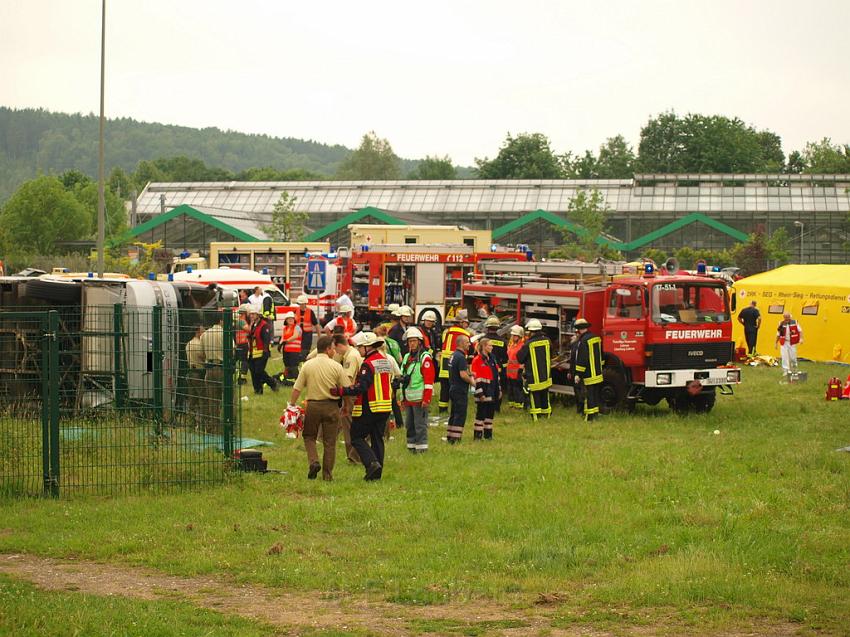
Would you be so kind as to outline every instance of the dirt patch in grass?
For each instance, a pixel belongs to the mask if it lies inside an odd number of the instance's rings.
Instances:
[[[234,583],[222,578],[172,576],[148,569],[78,560],[61,560],[25,554],[2,554],[0,558],[0,572],[23,580],[47,591],[71,591],[102,596],[119,596],[146,600],[181,599],[202,608],[255,620],[274,627],[282,634],[302,634],[306,631],[383,635],[547,635],[552,637],[618,635],[693,634],[693,630],[684,631],[671,627],[636,627],[618,626],[613,632],[596,630],[587,625],[564,627],[553,623],[553,612],[562,599],[560,595],[541,595],[537,602],[522,608],[511,608],[492,602],[479,600],[422,607],[370,599],[362,595],[329,595],[319,592],[295,592]],[[796,635],[800,626],[769,625],[756,630],[752,627],[736,632],[723,632],[724,635]]]

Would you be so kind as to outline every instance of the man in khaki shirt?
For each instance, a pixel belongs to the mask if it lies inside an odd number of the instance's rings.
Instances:
[[[221,322],[221,315],[219,311],[213,319],[214,324],[205,331],[200,338],[204,356],[206,372],[204,377],[205,383],[205,397],[204,401],[205,413],[211,420],[204,426],[216,432],[220,426],[221,399],[224,377],[222,365],[223,361],[223,332]]]
[[[348,380],[342,366],[331,358],[334,354],[333,339],[329,336],[323,336],[318,339],[316,357],[304,363],[293,387],[290,404],[294,406],[303,392],[306,406],[303,431],[302,433],[309,463],[308,479],[315,479],[321,469],[324,480],[332,480],[332,474],[335,462],[335,449],[339,426],[339,388],[347,386]],[[323,459],[320,465],[317,450],[317,440],[320,430],[323,444]]]
[[[201,410],[205,396],[205,357],[201,338],[204,332],[202,324],[195,328],[194,337],[186,344],[185,349],[188,368],[186,378],[186,409],[190,418],[197,424],[201,422]]]
[[[350,386],[354,383],[363,360],[357,348],[350,345],[347,337],[343,334],[337,334],[333,336],[336,355],[335,359],[341,363],[347,380],[344,386]],[[342,396],[343,404],[339,416],[339,425],[343,432],[347,459],[354,464],[359,464],[360,460],[357,452],[353,447],[350,433],[352,421],[352,412],[354,401],[354,396]]]

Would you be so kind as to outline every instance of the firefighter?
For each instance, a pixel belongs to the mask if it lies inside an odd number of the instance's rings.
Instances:
[[[448,361],[447,370],[449,375],[451,410],[448,422],[446,439],[449,444],[455,444],[461,440],[465,423],[468,408],[469,386],[474,386],[474,381],[469,371],[467,356],[470,340],[467,334],[458,334],[453,340],[455,344],[455,349]]]
[[[327,335],[333,335],[336,327],[341,325],[343,334],[350,338],[357,332],[357,325],[355,321],[352,317],[354,312],[353,306],[349,304],[344,304],[339,307],[338,316],[333,319],[325,325],[324,330]]]
[[[285,384],[293,384],[298,375],[298,368],[301,356],[303,335],[300,327],[296,323],[296,318],[294,312],[286,312],[282,317],[284,321],[279,348],[283,355],[284,371],[280,380]]]
[[[437,320],[437,314],[432,310],[427,310],[422,314],[421,321],[419,328],[423,335],[423,346],[427,351],[428,349],[433,357],[440,351],[440,333],[436,326]]]
[[[523,409],[525,405],[525,395],[523,389],[521,376],[522,366],[517,359],[517,355],[524,342],[524,331],[521,325],[513,325],[510,330],[510,339],[507,345],[507,356],[506,373],[508,405],[514,408]]]
[[[504,340],[499,334],[499,329],[501,325],[499,318],[495,315],[491,315],[484,321],[485,335],[489,340],[492,347],[492,358],[496,365],[498,370],[500,388],[504,389],[507,385],[506,373],[507,357],[507,348]],[[502,394],[501,392],[495,403],[495,410],[500,412]]]
[[[272,297],[259,286],[255,286],[253,293],[248,299],[249,304],[260,306],[262,316],[268,322],[272,337],[274,337],[274,322],[276,318],[276,314],[275,305]]]
[[[461,326],[453,323],[457,320],[458,311],[453,318],[447,320],[448,327],[444,331],[441,339],[440,362],[440,370],[439,375],[441,388],[438,405],[439,413],[444,414],[448,411],[450,404],[450,391],[449,362],[456,348],[456,341],[459,336],[463,336],[470,337],[469,332]]]
[[[803,335],[801,326],[794,320],[789,312],[785,312],[782,321],[778,326],[775,346],[780,348],[782,366],[784,375],[789,376],[797,367],[797,345],[803,344]]]
[[[381,352],[379,348],[384,342],[372,332],[364,334],[361,342],[366,354],[356,381],[351,387],[343,388],[340,394],[356,396],[352,412],[353,418],[351,432],[352,444],[357,451],[366,470],[364,479],[368,481],[381,480],[384,463],[384,432],[387,420],[392,410],[392,369],[389,361]],[[369,437],[370,445],[365,441]]]
[[[473,359],[470,370],[475,383],[475,391],[476,411],[474,423],[474,440],[493,439],[493,426],[497,402],[501,396],[500,375],[498,366],[493,356],[493,348],[492,341],[486,336],[481,336],[478,340],[476,346],[477,353]]]
[[[458,310],[455,315],[455,319],[456,323],[460,328],[464,330],[469,334],[469,327],[470,323],[467,310]]]
[[[401,369],[402,373],[401,387],[402,395],[402,404],[405,410],[405,420],[407,436],[407,448],[412,453],[425,453],[428,449],[428,411],[433,392],[433,387],[436,371],[431,353],[424,346],[424,335],[417,327],[409,327],[405,334],[405,339],[408,344],[408,351],[403,360]]]
[[[262,314],[262,308],[258,306],[252,306],[249,315],[251,326],[249,341],[249,348],[250,358],[249,365],[254,393],[258,395],[263,394],[264,385],[268,385],[273,391],[278,391],[278,383],[266,372],[266,366],[270,356],[270,346],[272,335],[269,323]]]
[[[551,416],[551,408],[548,388],[552,385],[551,370],[551,343],[542,331],[542,323],[537,319],[529,319],[525,329],[529,334],[528,340],[523,344],[517,354],[517,361],[524,366],[525,386],[529,396],[529,411],[535,422],[539,416]]]
[[[238,383],[243,386],[247,381],[249,350],[250,325],[248,316],[251,306],[247,303],[240,306],[234,328],[234,338],[236,357],[238,368]]]
[[[583,410],[585,421],[590,422],[596,419],[599,414],[600,392],[602,380],[602,349],[601,338],[588,331],[591,325],[585,318],[578,318],[574,324],[578,337],[576,345],[575,363],[573,367],[574,373],[574,382],[583,387]]]
[[[398,309],[400,309],[400,305],[396,303],[392,303],[387,305],[383,314],[381,325],[385,325],[389,332],[399,321]]]
[[[396,342],[399,346],[400,356],[403,357],[407,352],[407,343],[404,337],[406,330],[410,327],[413,322],[413,309],[406,305],[400,307],[398,311],[399,321],[388,333],[388,337]]]
[[[298,306],[298,325],[301,329],[302,334],[300,360],[304,361],[312,348],[313,336],[318,329],[319,321],[314,311],[308,307],[308,298],[304,293],[297,297],[296,302]]]

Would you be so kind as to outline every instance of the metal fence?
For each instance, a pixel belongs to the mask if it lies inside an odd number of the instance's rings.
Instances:
[[[0,309],[0,494],[10,496],[50,495],[56,497],[83,493],[110,494],[189,487],[226,480],[231,473],[233,453],[241,439],[239,386],[235,381],[232,314],[226,311],[117,305],[92,307],[68,306],[49,309]]]

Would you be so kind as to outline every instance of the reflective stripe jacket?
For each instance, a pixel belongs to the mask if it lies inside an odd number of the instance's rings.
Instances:
[[[499,370],[497,364],[491,355],[485,356],[481,354],[477,354],[473,359],[470,369],[475,383],[475,397],[478,402],[492,401],[498,398],[499,392]]]
[[[507,354],[508,358],[506,367],[507,371],[507,377],[513,379],[518,379],[520,370],[522,369],[522,365],[517,361],[517,354],[524,344],[524,340],[520,338],[514,343],[509,343],[507,346]]]
[[[461,335],[470,336],[469,332],[463,328],[456,326],[451,326],[445,330],[442,337],[441,366],[439,378],[449,378],[448,362],[456,348],[456,338]]]
[[[234,342],[237,347],[247,346],[249,341],[250,333],[251,329],[249,323],[244,319],[239,318],[235,323]]]
[[[580,377],[585,385],[591,385],[601,383],[603,379],[602,374],[602,346],[600,337],[594,335],[589,332],[585,332],[578,341],[576,345],[576,354],[573,366],[574,372],[576,376]]]
[[[537,332],[524,343],[517,354],[517,359],[519,363],[524,365],[525,376],[527,388],[531,391],[538,391],[546,389],[552,385],[551,370],[550,341],[543,333]]]
[[[264,354],[268,354],[269,347],[271,340],[271,330],[268,321],[261,319],[251,327],[250,339],[251,347],[251,358],[261,358]]]
[[[501,372],[507,364],[508,358],[506,345],[504,340],[499,337],[497,330],[489,328],[484,336],[489,339],[493,346],[492,357]]]
[[[296,324],[284,326],[281,340],[283,343],[283,351],[291,353],[300,353],[301,349],[302,334],[300,329]],[[292,338],[294,336],[297,338]]]
[[[781,322],[778,329],[778,336],[780,345],[784,345],[786,341],[786,332],[790,340],[790,345],[797,345],[800,341],[801,335],[801,331],[796,321],[791,320]]]
[[[433,385],[435,380],[436,372],[432,357],[428,352],[421,349],[414,354],[408,352],[404,358],[401,369],[403,376],[409,376],[410,380],[407,386],[402,389],[403,401],[404,405],[419,405],[424,402],[430,403],[433,393]]]
[[[356,396],[351,415],[355,418],[367,415],[376,414],[390,413],[392,409],[392,368],[388,359],[379,351],[372,351],[367,356],[362,364],[356,381],[352,386],[343,390],[344,395],[352,395]]]

